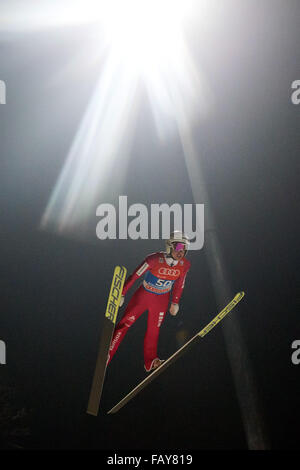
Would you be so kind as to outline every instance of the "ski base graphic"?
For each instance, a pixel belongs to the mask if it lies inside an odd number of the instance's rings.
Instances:
[[[127,271],[125,267],[116,266],[114,272],[113,278],[111,286],[104,320],[97,358],[88,404],[87,409],[87,413],[97,417],[104,382],[107,362],[109,350],[115,326],[120,301]]]

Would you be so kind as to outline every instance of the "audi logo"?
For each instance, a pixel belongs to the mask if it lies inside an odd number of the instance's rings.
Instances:
[[[163,267],[158,270],[159,274],[163,275],[176,276],[180,274],[180,270],[176,269],[166,268],[164,268]]]

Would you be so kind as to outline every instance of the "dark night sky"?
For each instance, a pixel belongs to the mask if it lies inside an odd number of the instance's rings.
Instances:
[[[114,266],[123,263],[131,272],[147,253],[164,249],[161,241],[99,241],[94,234],[97,220],[91,216],[87,229],[89,233],[85,240],[72,239],[37,229],[39,222],[54,187],[102,66],[96,63],[86,72],[85,66],[63,70],[79,49],[89,51],[95,39],[89,27],[78,27],[19,34],[0,33],[0,79],[5,80],[8,92],[6,105],[0,105],[1,193],[0,201],[2,250],[0,279],[2,300],[0,338],[7,344],[7,364],[1,367],[1,381],[16,387],[16,405],[28,408],[31,433],[24,446],[37,449],[112,449],[243,449],[247,447],[221,328],[217,328],[116,415],[107,417],[104,413],[143,378],[143,338],[146,326],[145,314],[129,332],[107,373],[100,414],[96,419],[85,413],[108,291]],[[193,130],[234,291],[244,290],[247,294],[237,311],[252,364],[271,447],[277,449],[298,447],[300,367],[291,363],[292,341],[300,339],[299,304],[297,300],[297,247],[299,199],[298,185],[299,121],[300,106],[291,103],[291,83],[299,78],[299,1],[261,1],[231,1],[225,23],[202,44],[196,27],[189,30],[188,40],[197,64],[201,64],[214,95],[214,113],[208,120],[194,123]],[[174,136],[167,144],[159,144],[146,92],[141,86],[139,110],[125,186],[103,196],[105,202],[113,201],[117,194],[127,194],[129,203],[140,202],[146,204],[165,202],[194,203],[179,138]],[[162,328],[159,346],[160,356],[166,358],[178,348],[176,333],[184,328],[190,338],[216,314],[216,303],[204,254],[205,249],[188,254],[192,264],[178,317],[168,316]]]

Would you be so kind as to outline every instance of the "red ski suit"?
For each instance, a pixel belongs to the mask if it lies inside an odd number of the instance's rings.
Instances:
[[[128,329],[140,316],[144,312],[148,309],[148,318],[147,329],[144,340],[144,361],[146,369],[149,370],[154,359],[157,358],[157,346],[160,327],[164,319],[169,303],[171,294],[171,302],[178,304],[183,291],[186,275],[190,267],[190,262],[186,258],[176,261],[171,258],[167,258],[165,253],[160,252],[149,255],[128,278],[125,283],[122,294],[125,295],[132,286],[136,280],[145,275],[142,285],[136,290],[129,303],[120,321],[116,327],[111,343],[108,362],[109,363],[116,352]]]

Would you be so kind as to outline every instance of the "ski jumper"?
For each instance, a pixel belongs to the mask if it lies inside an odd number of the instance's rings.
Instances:
[[[146,258],[127,279],[124,285],[122,295],[126,295],[127,291],[131,288],[135,281],[139,279],[144,275],[144,281],[135,292],[130,300],[122,318],[116,327],[112,340],[109,353],[108,364],[116,352],[121,342],[124,338],[129,328],[140,316],[144,312],[148,309],[148,315],[147,328],[144,340],[144,362],[147,370],[150,368],[153,361],[157,356],[157,347],[160,328],[165,316],[171,296],[171,302],[178,304],[183,291],[186,275],[190,267],[190,261],[184,258],[178,261],[174,260],[162,252],[157,252],[146,257]]]

